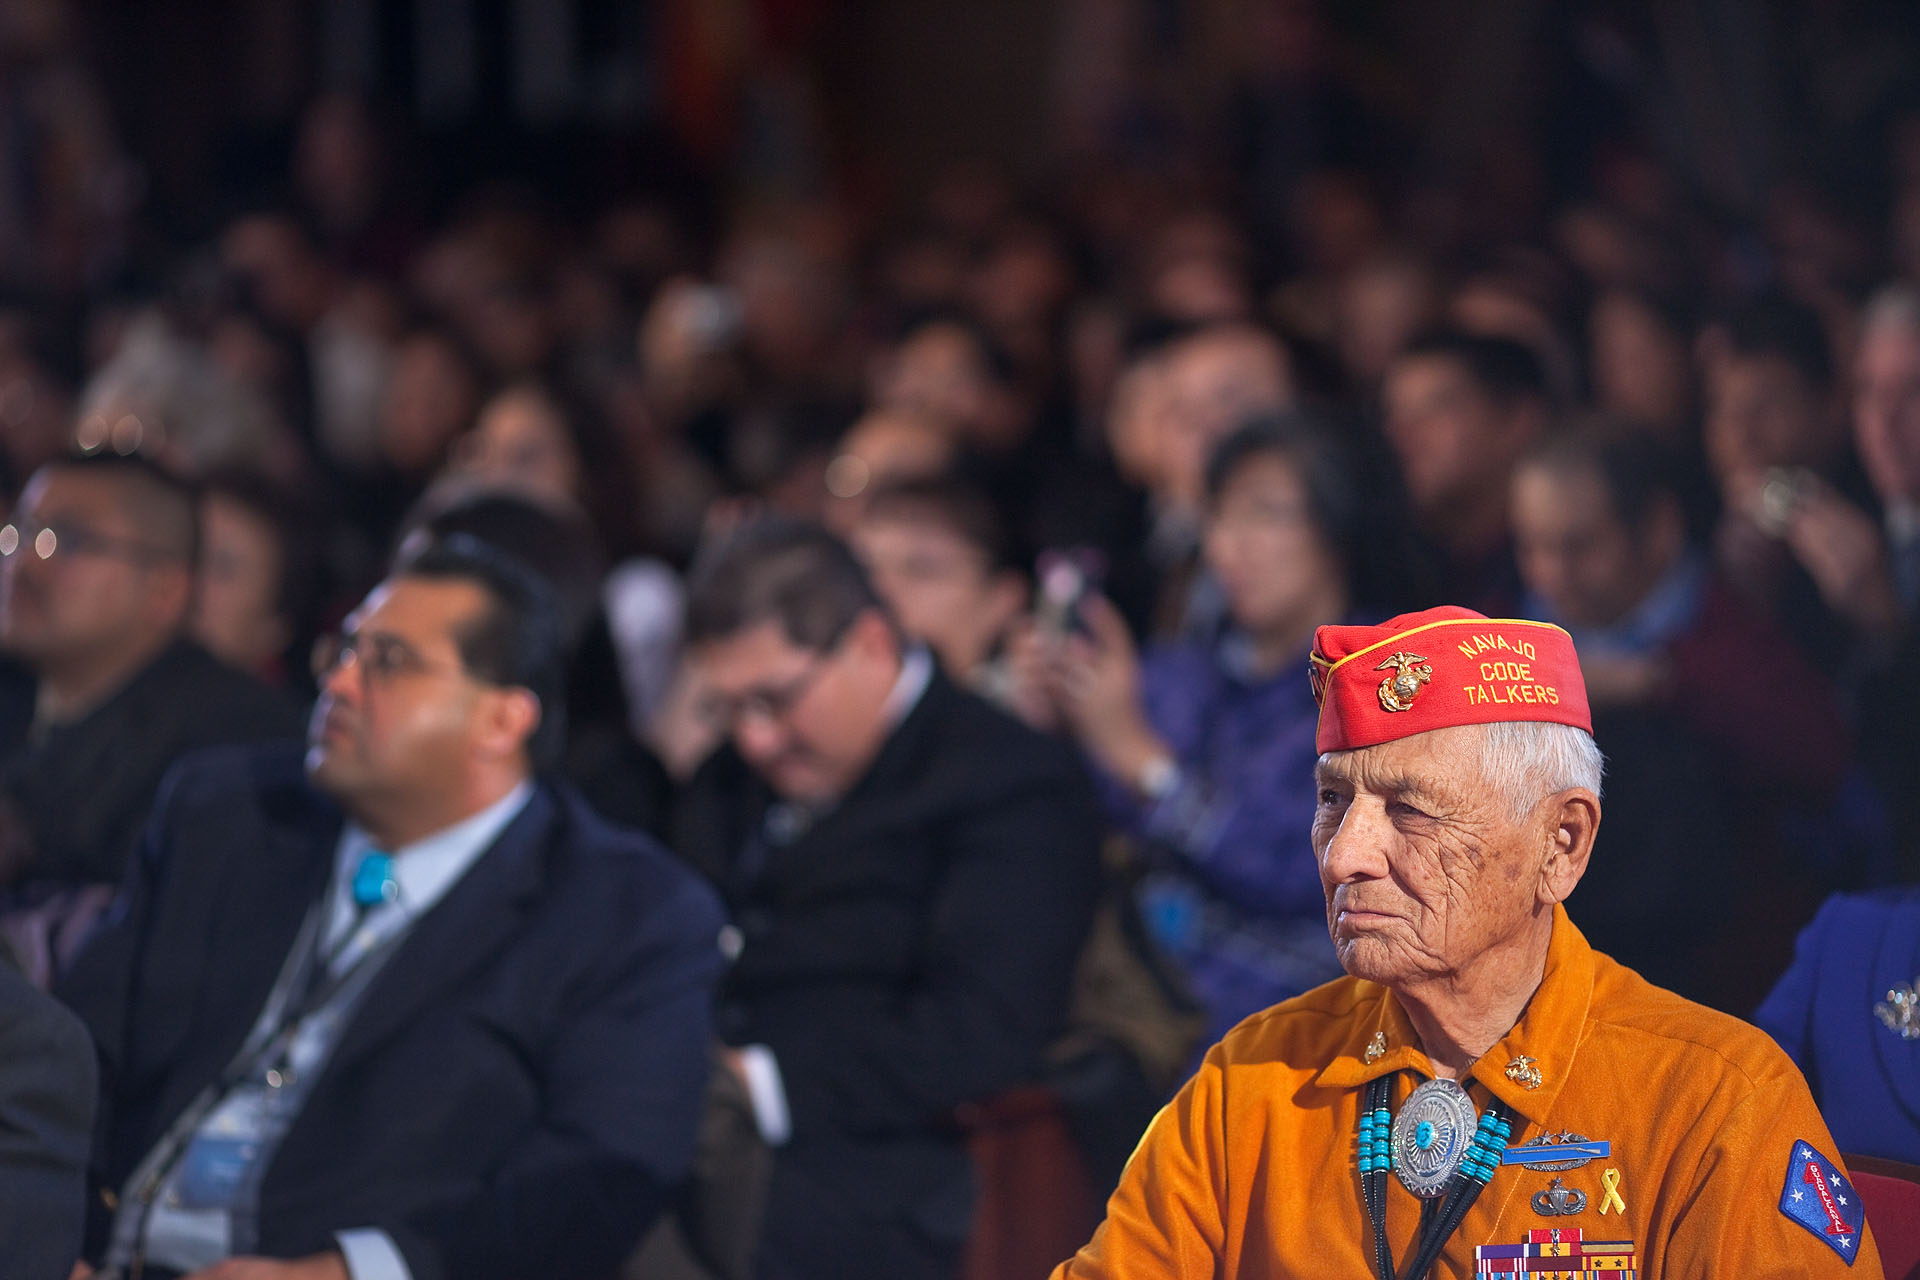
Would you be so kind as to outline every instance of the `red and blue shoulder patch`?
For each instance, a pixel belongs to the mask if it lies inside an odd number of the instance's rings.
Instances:
[[[1865,1222],[1865,1210],[1853,1187],[1837,1167],[1806,1142],[1800,1140],[1792,1148],[1779,1210],[1832,1248],[1851,1266],[1856,1259]]]

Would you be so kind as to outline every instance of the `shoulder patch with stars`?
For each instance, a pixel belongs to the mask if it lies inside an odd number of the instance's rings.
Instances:
[[[1809,1143],[1802,1141],[1793,1145],[1779,1207],[1782,1213],[1828,1245],[1851,1266],[1856,1258],[1865,1219],[1865,1210],[1849,1181]]]

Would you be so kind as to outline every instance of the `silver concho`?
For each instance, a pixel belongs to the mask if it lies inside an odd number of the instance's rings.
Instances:
[[[1441,1194],[1449,1177],[1459,1169],[1472,1140],[1479,1115],[1465,1091],[1453,1081],[1437,1079],[1424,1082],[1413,1091],[1394,1120],[1391,1139],[1395,1173],[1401,1183],[1417,1197],[1432,1198]]]

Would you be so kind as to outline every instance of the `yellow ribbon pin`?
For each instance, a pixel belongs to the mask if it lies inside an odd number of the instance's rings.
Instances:
[[[1611,1207],[1624,1217],[1627,1210],[1619,1191],[1619,1186],[1621,1175],[1617,1168],[1606,1168],[1602,1174],[1603,1198],[1599,1211],[1602,1216],[1606,1215]]]

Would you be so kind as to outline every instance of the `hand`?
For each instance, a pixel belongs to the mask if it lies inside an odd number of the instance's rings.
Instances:
[[[1030,727],[1044,733],[1053,733],[1062,728],[1060,710],[1052,691],[1051,669],[1060,638],[1048,633],[1031,615],[1016,620],[1010,628],[1005,651],[1008,682],[1008,708]]]
[[[280,1260],[257,1257],[232,1258],[191,1274],[185,1280],[352,1280],[343,1256],[336,1252],[327,1252],[295,1260]]]
[[[1813,579],[1830,608],[1870,632],[1889,632],[1898,625],[1899,613],[1884,544],[1877,523],[1823,483],[1805,493],[1796,504],[1785,534],[1785,541]]]
[[[1088,596],[1081,604],[1080,615],[1091,631],[1091,637],[1071,633],[1059,643],[1049,669],[1049,683],[1068,726],[1104,769],[1129,785],[1134,785],[1148,761],[1171,754],[1146,720],[1140,702],[1140,663],[1126,623],[1116,608],[1101,596]]]
[[[68,1280],[88,1280],[96,1274],[96,1269],[83,1260],[75,1263],[69,1274]]]

